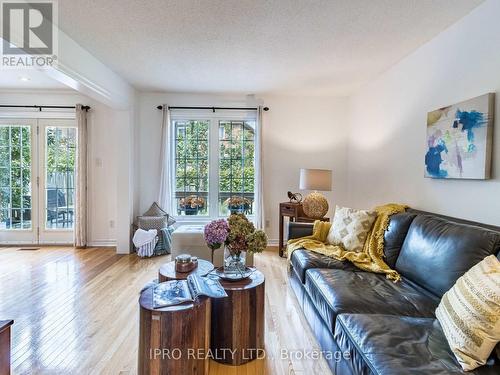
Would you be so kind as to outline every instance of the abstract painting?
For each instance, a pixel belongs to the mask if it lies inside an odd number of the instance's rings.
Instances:
[[[493,120],[494,102],[495,98],[494,94],[486,94],[475,98],[429,112],[427,118],[427,144],[425,158],[425,176],[430,178],[449,179],[490,179]]]

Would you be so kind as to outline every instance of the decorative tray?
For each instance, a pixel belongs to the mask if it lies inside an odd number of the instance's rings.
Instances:
[[[224,267],[217,267],[213,272],[213,274],[217,275],[219,278],[225,281],[237,281],[242,280],[247,278],[253,273],[256,271],[256,267],[245,267],[245,269],[238,273],[225,273],[224,271]]]

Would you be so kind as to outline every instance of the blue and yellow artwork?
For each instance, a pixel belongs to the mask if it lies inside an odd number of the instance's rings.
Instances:
[[[425,176],[430,178],[449,179],[490,179],[493,117],[495,94],[486,94],[457,104],[438,109],[428,113],[427,120],[427,144],[425,158]]]

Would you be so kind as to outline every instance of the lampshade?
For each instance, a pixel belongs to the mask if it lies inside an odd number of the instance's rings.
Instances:
[[[304,190],[332,191],[332,170],[316,169],[300,169],[300,178],[299,189]]]

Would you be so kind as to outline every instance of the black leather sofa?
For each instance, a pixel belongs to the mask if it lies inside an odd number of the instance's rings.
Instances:
[[[319,254],[302,249],[292,252],[290,269],[290,282],[311,328],[315,335],[334,374],[339,375],[354,375],[449,374],[500,375],[500,360],[493,353],[487,364],[471,372],[464,372],[456,360],[435,317],[435,311],[443,294],[469,269],[490,254],[495,254],[500,258],[500,228],[415,210],[410,211],[392,216],[389,227],[385,234],[385,246],[386,262],[401,274],[403,280],[395,284],[383,275],[365,272],[346,262],[341,262]],[[300,223],[289,223],[289,238],[296,238],[311,234],[313,225]]]

